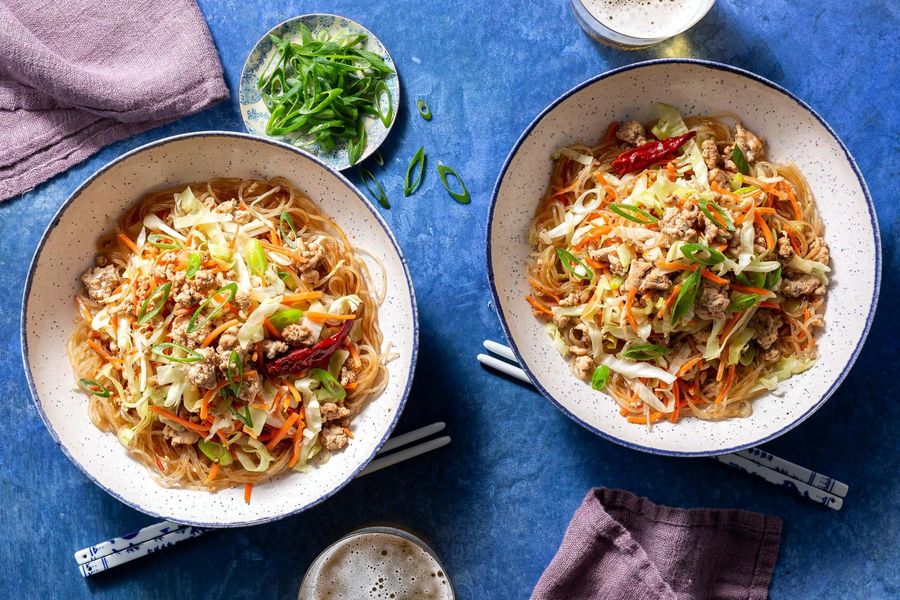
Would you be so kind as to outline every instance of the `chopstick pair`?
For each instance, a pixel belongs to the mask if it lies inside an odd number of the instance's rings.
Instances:
[[[751,448],[746,450],[724,454],[713,457],[720,462],[749,474],[755,475],[773,484],[792,489],[812,501],[839,511],[850,488],[844,483],[773,455],[758,448]],[[524,370],[519,367],[515,355],[509,347],[490,340],[486,340],[482,343],[488,351],[507,360],[501,360],[492,355],[478,354],[476,359],[483,365],[529,384],[533,384]]]
[[[126,535],[109,539],[74,553],[82,577],[88,577],[200,535],[213,529],[178,524],[167,520],[148,526]],[[390,438],[382,447],[378,453],[379,458],[375,459],[356,476],[358,478],[432,451],[449,444],[452,439],[448,436],[439,437],[412,446],[408,446],[444,430],[447,425],[443,422],[437,422],[430,425]],[[388,455],[388,453],[401,448],[403,449]]]

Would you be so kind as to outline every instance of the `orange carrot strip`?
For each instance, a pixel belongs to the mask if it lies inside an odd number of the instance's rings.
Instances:
[[[679,292],[681,288],[681,284],[677,284],[669,295],[666,300],[663,308],[658,311],[657,316],[658,319],[662,319],[666,312],[669,310],[676,299]]]
[[[787,197],[791,204],[794,214],[794,218],[798,221],[802,220],[802,212],[798,202],[792,188],[790,184],[785,181],[781,182],[787,196]]]
[[[701,269],[700,273],[702,277],[719,284],[724,285],[730,282],[726,279],[718,276],[714,274],[707,269]]]
[[[703,360],[702,356],[696,356],[689,360],[680,367],[676,374],[677,377],[681,377],[688,372],[697,364]]]
[[[679,271],[686,270],[691,271],[696,270],[697,266],[682,262],[677,261],[669,262],[662,260],[656,261],[655,265],[659,268],[665,270],[670,270]]]
[[[319,291],[310,291],[312,292],[307,292],[291,294],[286,294],[282,299],[282,304],[290,305],[309,300],[317,299],[322,297],[323,292]]]
[[[299,418],[299,413],[294,412],[285,421],[284,423],[278,430],[270,442],[266,446],[268,450],[272,451],[285,436],[290,429]]]
[[[264,318],[263,323],[264,327],[268,333],[272,338],[279,339],[281,338],[281,333],[271,322],[268,318]]]
[[[138,254],[139,250],[135,243],[126,235],[121,232],[117,234],[117,237],[120,242],[131,250],[136,254]]]
[[[207,485],[211,483],[216,477],[220,471],[220,467],[219,463],[214,463],[207,477],[204,482]]]
[[[545,295],[549,296],[553,298],[559,303],[559,296],[551,289],[543,284],[539,281],[533,277],[529,277],[528,280],[532,287],[536,289]]]
[[[177,415],[161,407],[154,405],[150,405],[148,409],[155,413],[194,431],[205,433],[209,431],[210,427],[209,425],[204,425],[192,422]]]
[[[781,306],[776,303],[768,301],[764,301],[759,303],[759,307],[774,310],[781,310]]]
[[[244,488],[244,500],[246,504],[250,504],[253,485],[253,482],[246,482]]]
[[[87,343],[102,359],[109,363],[115,368],[122,371],[122,365],[120,360],[112,356],[95,341],[88,339]]]
[[[200,418],[205,421],[208,417],[208,406],[212,399],[218,391],[223,386],[219,385],[205,393],[201,400]]]
[[[642,414],[640,415],[630,415],[626,418],[629,423],[642,424],[647,424],[647,418]],[[652,424],[662,419],[663,416],[661,412],[654,411],[649,414],[649,419]]]
[[[634,286],[629,292],[626,302],[625,307],[626,317],[632,328],[636,331],[638,327],[637,323],[632,313],[632,307],[637,291],[637,286]]]
[[[538,312],[546,314],[552,317],[553,315],[552,311],[546,306],[537,300],[529,295],[525,297],[525,298],[528,303]]]
[[[754,218],[754,222],[759,226],[762,232],[766,242],[766,246],[769,251],[773,250],[775,246],[774,238],[770,229],[761,216],[757,214]]]
[[[669,421],[673,423],[677,422],[679,420],[680,398],[680,392],[679,383],[677,379],[673,383],[674,408],[672,412],[669,416]]]
[[[736,366],[732,364],[729,368],[729,373],[726,379],[724,386],[715,400],[715,404],[720,404],[724,399],[732,384],[735,377]]]
[[[293,436],[292,456],[288,464],[292,468],[295,466],[299,458],[299,454],[302,438],[302,432],[304,428],[302,420],[298,425]]]
[[[208,334],[203,340],[200,346],[202,348],[209,346],[221,334],[228,329],[240,323],[238,319],[233,319],[221,324]]]
[[[716,381],[721,381],[724,373],[725,362],[724,358],[720,358],[719,366],[717,370]],[[724,347],[721,354],[725,354],[726,350]]]
[[[740,285],[739,284],[731,283],[730,288],[736,291],[744,293],[761,295],[766,296],[772,295],[771,291],[766,289]]]
[[[720,341],[725,339],[731,331],[735,324],[743,313],[741,312],[736,312],[729,320],[726,324],[720,336]]]
[[[345,321],[355,320],[356,316],[355,314],[335,314],[326,312],[314,311],[305,311],[305,316],[314,321],[323,322],[328,320]]]

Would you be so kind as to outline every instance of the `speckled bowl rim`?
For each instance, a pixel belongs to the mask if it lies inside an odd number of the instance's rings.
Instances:
[[[373,38],[383,47],[394,68],[394,75],[397,79],[397,95],[394,112],[390,123],[385,129],[385,137],[376,145],[370,145],[367,137],[367,144],[356,163],[350,164],[338,170],[343,171],[360,166],[364,161],[375,153],[387,140],[397,120],[399,113],[399,108],[402,102],[402,88],[399,69],[390,52],[387,45],[367,27],[363,25],[356,20],[336,13],[320,12],[312,12],[287,18],[268,29],[253,45],[247,55],[238,76],[238,91],[236,95],[238,102],[238,108],[244,128],[253,135],[245,117],[240,107],[241,90],[243,86],[244,74],[247,69],[252,55],[257,48],[272,32],[290,22],[306,18],[323,16],[346,20],[354,24]],[[277,138],[266,135],[258,136],[280,142]],[[311,152],[304,151],[314,156]]]
[[[490,290],[501,325],[519,364],[537,390],[564,414],[588,430],[608,440],[629,448],[653,454],[683,457],[712,456],[734,452],[763,444],[793,429],[812,415],[831,397],[846,377],[856,360],[869,333],[876,309],[880,290],[882,260],[881,237],[873,201],[860,169],[846,146],[829,124],[807,103],[785,88],[757,74],[726,64],[699,59],[679,58],[667,58],[643,61],[604,72],[575,86],[551,102],[526,128],[512,148],[500,171],[492,193],[486,231],[486,271]],[[805,413],[788,425],[777,431],[754,441],[723,449],[690,452],[660,449],[627,441],[609,433],[602,431],[576,416],[551,395],[540,383],[523,358],[516,345],[502,309],[492,265],[492,236],[495,210],[501,186],[508,170],[520,147],[541,121],[560,104],[575,94],[588,87],[611,76],[646,67],[667,64],[683,64],[700,66],[723,71],[750,79],[767,86],[783,94],[812,115],[837,142],[857,178],[867,204],[874,238],[875,266],[873,293],[862,334],[848,361],[830,387]]]
[[[145,514],[162,519],[173,520],[182,524],[211,528],[239,527],[273,522],[302,512],[328,499],[350,483],[369,464],[392,433],[405,407],[412,384],[417,360],[419,337],[418,309],[412,279],[406,258],[393,233],[384,219],[371,205],[357,188],[341,173],[329,167],[315,156],[291,145],[273,139],[240,132],[220,131],[200,131],[170,136],[141,146],[112,160],[89,177],[67,198],[57,211],[43,233],[30,263],[24,288],[22,307],[20,315],[20,342],[25,374],[32,398],[42,420],[53,440],[68,459],[96,485],[121,502]],[[405,385],[396,411],[384,435],[366,459],[341,483],[311,502],[274,516],[229,523],[207,522],[181,518],[175,519],[165,514],[152,511],[124,498],[99,482],[88,469],[73,457],[59,438],[44,410],[31,374],[26,331],[26,318],[33,277],[44,246],[51,232],[56,228],[65,212],[87,187],[113,167],[126,160],[151,149],[181,140],[202,137],[233,138],[272,145],[298,154],[301,159],[306,159],[338,178],[371,214],[387,235],[400,260],[406,280],[412,312],[413,343]]]

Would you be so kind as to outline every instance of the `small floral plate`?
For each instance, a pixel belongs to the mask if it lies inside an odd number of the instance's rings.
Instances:
[[[323,32],[334,33],[362,33],[367,35],[367,42],[363,48],[378,55],[396,72],[385,80],[392,105],[394,109],[389,125],[385,126],[378,117],[370,117],[365,120],[367,141],[357,165],[377,150],[387,137],[396,120],[400,99],[400,89],[396,66],[386,48],[378,38],[357,22],[337,15],[314,13],[291,18],[277,25],[260,38],[250,53],[242,70],[238,93],[241,113],[246,128],[251,134],[269,137],[294,145],[314,155],[328,166],[336,170],[345,170],[351,167],[347,145],[343,142],[337,144],[335,148],[327,152],[301,135],[291,134],[280,136],[270,136],[266,134],[266,124],[270,115],[257,87],[258,79],[277,50],[268,35],[295,40],[300,40],[301,25],[305,25],[315,37]]]

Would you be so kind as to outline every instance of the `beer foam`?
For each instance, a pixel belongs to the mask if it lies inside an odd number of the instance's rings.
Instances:
[[[305,578],[297,600],[400,600],[413,599],[436,600],[452,600],[454,596],[452,589],[440,565],[430,553],[413,542],[394,534],[377,532],[370,532],[350,537],[336,544],[314,562]]]
[[[580,0],[584,7],[591,15],[607,27],[622,34],[641,39],[651,39],[669,37],[676,34],[695,18],[704,3],[702,0]]]

